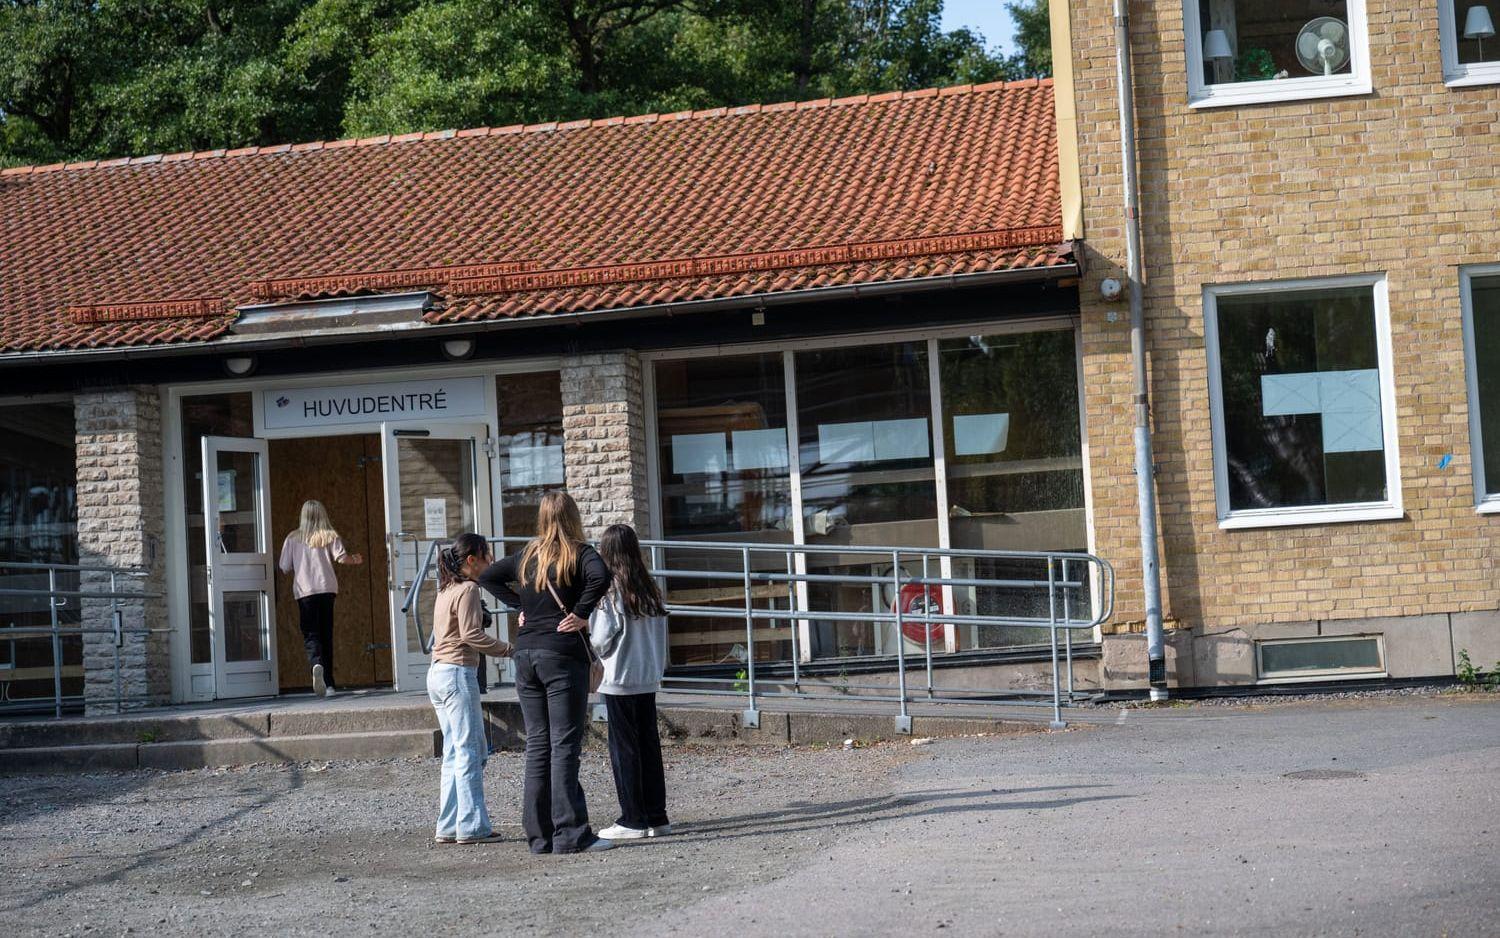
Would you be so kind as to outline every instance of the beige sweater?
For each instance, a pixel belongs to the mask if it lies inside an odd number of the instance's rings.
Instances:
[[[484,616],[479,586],[470,580],[451,584],[437,594],[434,611],[432,661],[471,667],[478,666],[480,653],[501,657],[511,653],[511,645],[484,633]]]

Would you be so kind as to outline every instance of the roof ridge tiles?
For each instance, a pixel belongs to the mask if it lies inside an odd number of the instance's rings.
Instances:
[[[411,142],[472,137],[555,132],[589,128],[689,120],[709,120],[783,111],[819,109],[1035,88],[1052,86],[1052,78],[1028,78],[1024,79],[849,96],[844,97],[720,107],[663,114],[657,113],[498,127],[455,129],[261,146],[193,151],[0,168],[0,177],[32,175],[67,170],[100,169],[161,163],[303,152],[351,147],[387,146]]]

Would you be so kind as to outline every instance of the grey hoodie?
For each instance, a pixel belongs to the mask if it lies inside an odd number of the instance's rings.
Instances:
[[[658,692],[667,663],[669,646],[666,616],[634,617],[626,612],[615,591],[612,587],[590,616],[590,639],[604,666],[604,677],[599,689],[600,694],[630,695]]]

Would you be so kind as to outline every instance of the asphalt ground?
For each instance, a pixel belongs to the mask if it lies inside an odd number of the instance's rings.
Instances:
[[[508,840],[495,846],[434,846],[430,842],[437,762],[413,760],[0,779],[0,932],[8,934],[368,934],[989,935],[1500,935],[1500,694],[1131,710],[1104,724],[1065,732],[828,749],[673,748],[667,765],[677,835],[591,856],[532,857],[519,837],[517,755],[500,754],[487,770],[489,802]],[[604,754],[588,753],[583,776],[597,822],[613,820]]]

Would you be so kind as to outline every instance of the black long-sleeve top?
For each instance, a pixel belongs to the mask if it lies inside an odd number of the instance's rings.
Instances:
[[[569,610],[586,621],[610,586],[610,575],[601,557],[594,548],[586,545],[581,548],[568,584],[552,583],[565,608],[560,608],[547,589],[536,590],[530,577],[522,575],[519,552],[492,563],[478,578],[479,584],[508,607],[525,613],[525,623],[517,633],[516,649],[542,649],[586,659],[588,654],[580,633],[559,633],[556,628]]]

